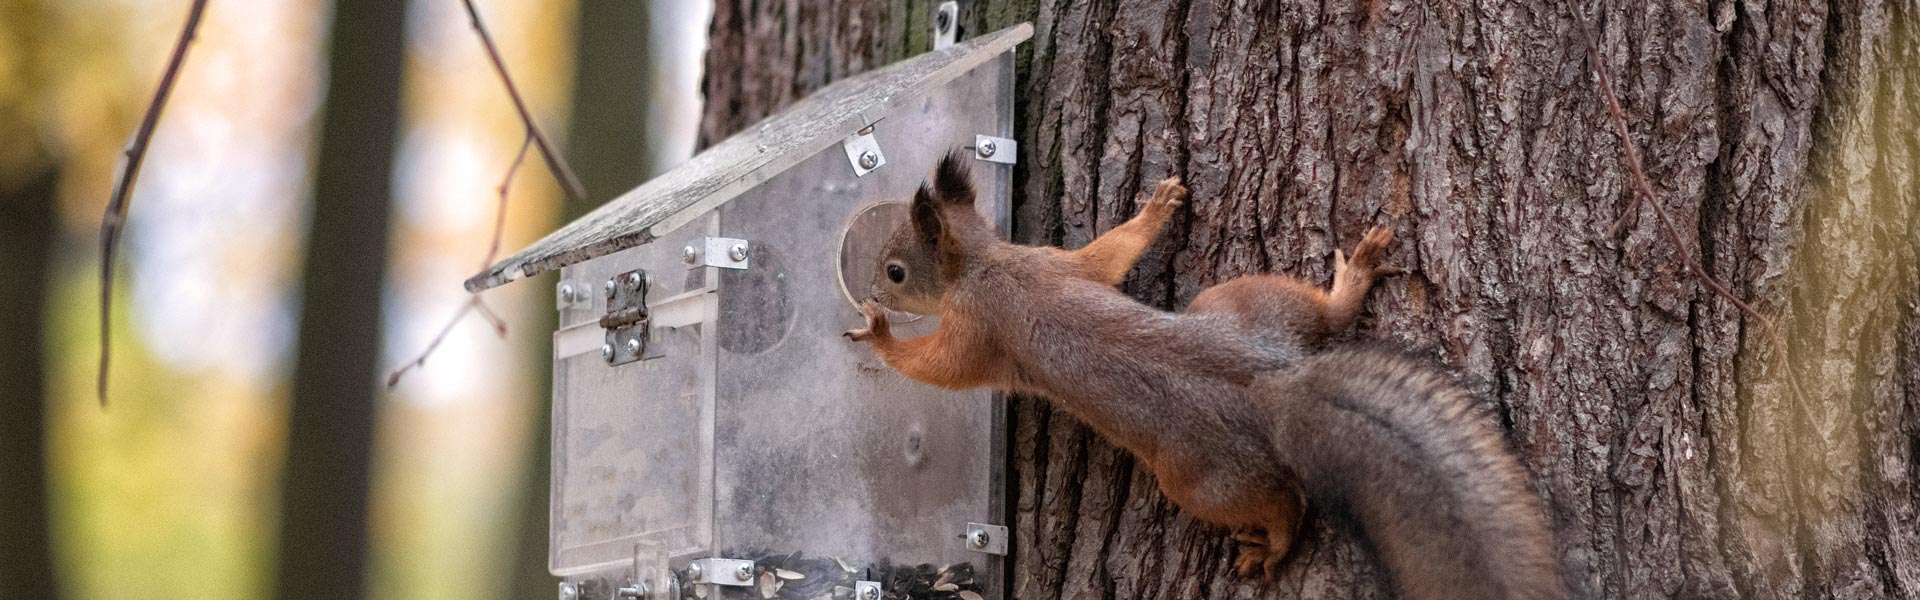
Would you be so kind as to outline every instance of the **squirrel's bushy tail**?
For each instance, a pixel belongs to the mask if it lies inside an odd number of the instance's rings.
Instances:
[[[1316,355],[1295,366],[1259,375],[1253,388],[1262,401],[1285,404],[1276,414],[1298,415],[1275,425],[1275,448],[1297,472],[1311,504],[1349,515],[1368,536],[1406,598],[1557,599],[1567,597],[1543,506],[1497,425],[1457,385],[1416,361],[1392,353],[1362,349],[1336,348]]]

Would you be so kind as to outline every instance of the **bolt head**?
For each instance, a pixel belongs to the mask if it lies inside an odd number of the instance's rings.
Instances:
[[[578,586],[571,582],[560,582],[558,590],[558,598],[561,600],[576,600],[578,597]]]
[[[743,243],[736,243],[729,248],[729,256],[733,261],[737,262],[746,260],[748,256],[748,246]]]
[[[985,548],[988,544],[990,540],[989,534],[984,530],[975,530],[968,533],[968,541],[969,545],[975,548]]]
[[[691,265],[696,263],[698,259],[698,251],[693,245],[688,245],[683,248],[683,260],[686,264]]]
[[[562,283],[559,288],[558,293],[562,302],[571,302],[575,297],[576,291],[573,283]]]
[[[629,288],[638,289],[641,284],[641,277],[636,273],[629,273],[626,277],[626,283]]]
[[[991,140],[982,140],[977,146],[977,153],[984,158],[993,156],[997,150],[997,145]]]
[[[744,564],[739,566],[735,574],[737,580],[742,581],[747,581],[751,579],[753,575],[753,566]]]
[[[604,289],[610,299],[616,291],[617,283],[611,278],[605,282]]]
[[[860,596],[862,600],[878,600],[880,596],[879,589],[874,586],[866,586],[861,589]]]
[[[951,28],[952,22],[951,14],[944,10],[940,10],[936,16],[936,22],[938,30],[943,33],[947,32]]]
[[[610,361],[614,358],[614,347],[609,343],[603,343],[601,353],[604,359]]]
[[[702,565],[695,563],[688,566],[688,575],[691,581],[702,581],[704,578],[704,570]]]
[[[632,354],[638,354],[641,349],[641,342],[637,339],[628,339],[625,345],[628,352]]]
[[[878,154],[873,151],[869,150],[862,153],[859,158],[859,163],[862,168],[871,170],[878,166],[879,158]]]

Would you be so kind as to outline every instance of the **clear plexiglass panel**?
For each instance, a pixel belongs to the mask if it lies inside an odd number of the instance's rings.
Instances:
[[[884,236],[887,228],[853,223],[859,214],[906,215],[872,206],[906,200],[948,151],[960,149],[979,189],[978,210],[1004,228],[1013,166],[973,159],[966,150],[977,134],[1006,135],[1011,97],[1002,93],[1011,60],[994,60],[890,114],[873,128],[888,164],[864,176],[856,176],[839,148],[815,156],[720,208],[722,235],[753,240],[752,269],[721,272],[716,427],[716,547],[717,552],[837,558],[859,568],[879,563],[948,565],[969,562],[985,573],[989,556],[969,550],[959,536],[969,522],[997,522],[996,398],[986,390],[955,392],[907,380],[882,361],[864,344],[851,343],[840,334],[863,323],[847,296],[865,297],[877,240],[843,240],[843,233]],[[923,336],[939,325],[935,317],[895,326],[897,336]],[[856,275],[842,286],[838,273],[844,268]],[[842,248],[869,255],[842,257]]]
[[[710,215],[652,244],[626,250],[564,269],[563,282],[592,295],[592,301],[561,310],[561,330],[555,334],[553,473],[550,567],[559,575],[629,562],[639,547],[685,556],[706,551],[710,538],[713,393],[712,313],[718,302],[704,268],[688,270],[680,255],[684,244],[701,239],[714,222]],[[613,366],[601,354],[607,335],[599,320],[607,311],[606,281],[636,270],[646,273],[648,311],[656,316],[677,315],[678,327],[655,327],[646,344],[647,359]]]

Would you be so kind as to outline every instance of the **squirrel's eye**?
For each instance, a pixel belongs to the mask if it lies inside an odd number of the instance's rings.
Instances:
[[[887,275],[888,279],[897,284],[903,282],[906,274],[904,269],[898,265],[887,265]]]

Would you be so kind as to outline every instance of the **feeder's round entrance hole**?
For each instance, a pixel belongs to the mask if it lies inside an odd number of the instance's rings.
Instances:
[[[844,300],[857,310],[862,301],[869,297],[879,258],[895,229],[909,220],[909,206],[906,202],[889,200],[874,203],[860,209],[843,232],[837,267],[838,282]],[[919,319],[923,315],[887,310],[890,321],[911,322]]]

